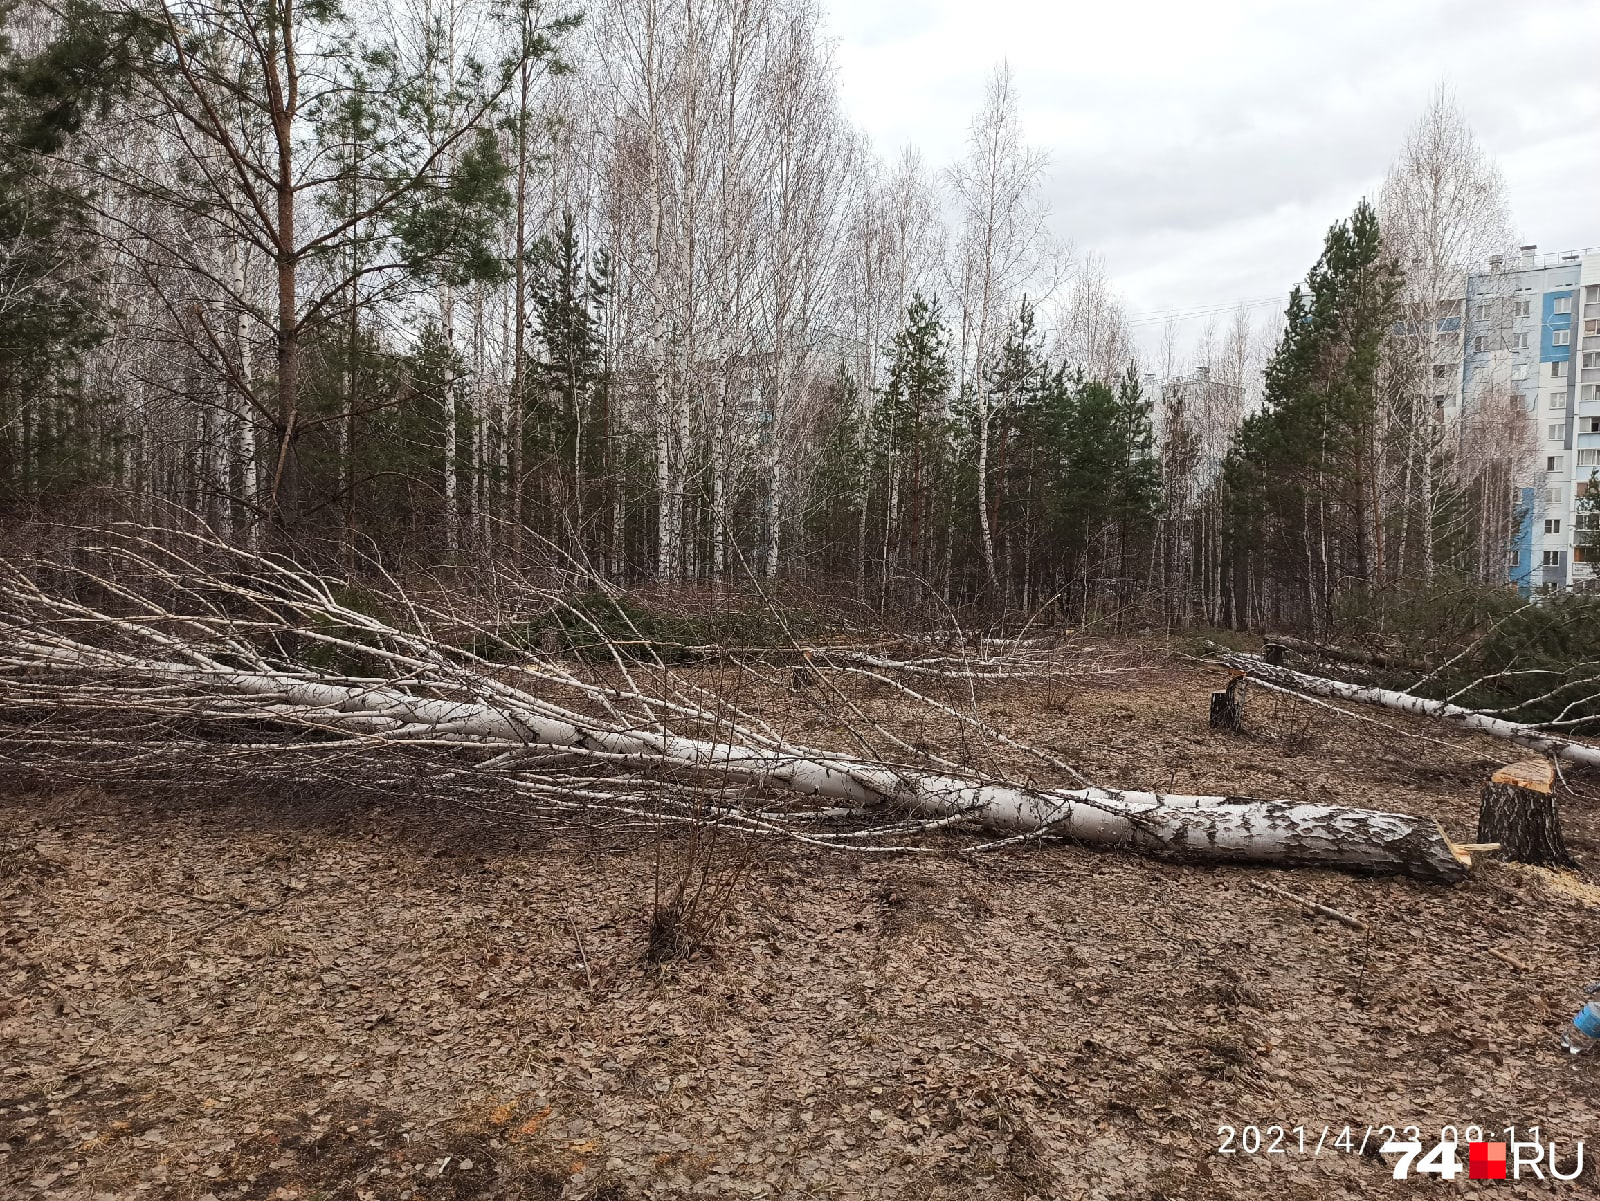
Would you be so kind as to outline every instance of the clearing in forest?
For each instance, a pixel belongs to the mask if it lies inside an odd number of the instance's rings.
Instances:
[[[732,884],[711,945],[689,960],[653,966],[644,957],[657,876],[682,870],[689,837],[531,830],[467,808],[343,800],[335,790],[174,797],[61,783],[0,798],[0,1194],[7,1197],[372,1198],[759,1196],[853,1198],[1329,1198],[1459,1190],[1422,1176],[1400,1186],[1368,1127],[1417,1125],[1430,1148],[1444,1127],[1538,1128],[1570,1172],[1573,1140],[1593,1136],[1600,1058],[1567,1056],[1556,1043],[1597,963],[1599,892],[1585,877],[1480,861],[1459,886],[1318,871],[1185,865],[1059,843],[965,856],[966,834],[902,858],[813,850],[769,840],[752,852],[724,847],[712,875]],[[1056,681],[979,690],[985,717],[1070,759],[1106,786],[1304,799],[1436,816],[1457,841],[1471,841],[1482,780],[1516,749],[1375,709],[1381,727],[1287,699],[1255,700],[1242,736],[1208,730],[1205,701],[1223,673],[1153,647],[1107,649],[1127,670],[1077,686]],[[1592,782],[1568,772],[1566,846],[1582,862],[1600,851]],[[1483,1185],[1504,1196],[1594,1195],[1588,1161],[1581,1181]],[[741,702],[772,717],[806,702],[779,683],[744,686]],[[1339,910],[1367,929],[1308,914],[1262,881]],[[899,703],[878,683],[842,680],[862,708]]]

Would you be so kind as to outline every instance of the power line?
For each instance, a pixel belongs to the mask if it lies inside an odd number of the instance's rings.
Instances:
[[[1239,309],[1250,309],[1269,304],[1286,303],[1288,294],[1279,294],[1252,300],[1235,301],[1187,309],[1156,310],[1129,320],[1127,324],[1131,327],[1137,327],[1174,321],[1181,321],[1233,312]]]

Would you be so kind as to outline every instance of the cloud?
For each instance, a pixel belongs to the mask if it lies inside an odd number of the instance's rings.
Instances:
[[[1600,5],[1588,0],[1350,0],[1337,7],[1266,0],[1148,1],[1139,4],[849,0],[832,13],[845,107],[884,154],[914,142],[934,165],[959,156],[988,71],[1004,58],[1016,74],[1025,131],[1052,158],[1048,188],[1057,233],[1101,255],[1135,315],[1216,306],[1286,291],[1314,261],[1327,227],[1377,188],[1434,85],[1449,83],[1480,139],[1502,163],[1520,230],[1550,250],[1600,243],[1600,78],[1580,68],[1600,40]]]

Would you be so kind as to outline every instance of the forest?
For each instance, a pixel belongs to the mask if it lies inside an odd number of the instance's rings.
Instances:
[[[837,48],[820,0],[0,0],[0,1194],[77,1201],[140,1195],[206,1201],[615,1201],[702,1196],[1148,1201],[1386,1195],[1408,1167],[1454,1179],[1457,1142],[1533,1128],[1554,1195],[1579,1196],[1597,1076],[1584,1021],[1599,856],[1600,596],[1517,587],[1508,576],[1542,453],[1524,387],[1486,370],[1461,390],[1467,278],[1518,243],[1502,172],[1442,85],[1395,131],[1380,184],[1316,219],[1302,277],[1270,301],[1137,312],[1049,202],[1063,175],[1026,133],[1017,77],[995,65],[951,163],[874,145],[845,111]],[[1577,510],[1600,558],[1600,478]],[[1299,1128],[1318,1151],[1273,1157]]]
[[[1097,255],[1055,233],[1044,197],[1047,158],[1024,139],[1011,73],[995,69],[959,162],[934,168],[909,146],[887,162],[846,119],[820,12],[810,0],[608,1],[569,10],[523,0],[419,0],[396,6],[8,0],[3,24],[1,230],[0,499],[8,511],[198,524],[237,545],[286,547],[336,563],[355,545],[417,568],[557,557],[623,585],[809,584],[918,621],[949,608],[1177,629],[1191,624],[1327,632],[1443,586],[1501,583],[1534,444],[1510,392],[1479,395],[1448,415],[1432,395],[1464,275],[1513,242],[1502,179],[1446,93],[1440,91],[1404,140],[1380,193],[1337,222],[1275,325],[1253,324],[1248,310],[1149,361]]]

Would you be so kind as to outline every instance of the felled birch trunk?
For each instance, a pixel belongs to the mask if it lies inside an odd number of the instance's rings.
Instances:
[[[1219,660],[1227,666],[1294,691],[1350,701],[1375,704],[1404,712],[1437,718],[1469,729],[1505,739],[1572,762],[1600,766],[1600,748],[1547,733],[1531,726],[1507,721],[1445,702],[1418,697],[1408,693],[1343,682],[1270,665],[1260,657],[1229,652],[1221,655]]]
[[[1200,861],[1307,866],[1402,874],[1439,882],[1459,881],[1471,866],[1471,856],[1450,842],[1432,818],[1323,805],[1222,796],[1183,796],[1109,789],[1042,790],[903,769],[859,759],[687,738],[656,728],[609,728],[541,701],[537,711],[502,701],[494,704],[433,699],[390,686],[323,683],[301,676],[222,670],[172,661],[112,661],[87,648],[75,653],[57,645],[39,649],[36,658],[67,671],[115,673],[121,680],[180,687],[191,696],[251,697],[262,717],[314,730],[341,731],[371,739],[453,741],[527,754],[582,752],[617,762],[677,768],[739,782],[775,786],[801,794],[844,801],[857,808],[897,806],[927,817],[964,819],[1009,836],[1043,834]]]

